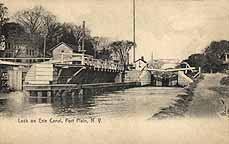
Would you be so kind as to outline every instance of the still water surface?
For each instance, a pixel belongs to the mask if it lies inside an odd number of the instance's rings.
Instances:
[[[26,101],[23,92],[15,92],[8,94],[0,94],[1,96],[5,95],[9,95],[9,100],[4,104],[0,104],[0,116],[49,116],[65,116],[90,117],[113,118],[128,118],[139,117],[143,119],[147,119],[151,117],[155,113],[159,111],[161,107],[166,107],[173,103],[176,98],[177,94],[184,94],[184,90],[181,88],[142,87],[138,88],[127,89],[122,91],[117,91],[94,96],[75,97],[73,98],[69,96],[64,99],[59,98],[61,97],[56,98],[54,102],[50,104],[49,103],[37,104],[33,104]]]

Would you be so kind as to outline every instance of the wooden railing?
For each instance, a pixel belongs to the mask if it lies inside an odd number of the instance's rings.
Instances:
[[[93,56],[84,54],[76,53],[62,53],[61,56],[61,60],[53,60],[53,63],[62,64],[70,63],[71,64],[76,64],[80,65],[91,66],[95,68],[98,68],[112,70],[118,70],[122,71],[124,70],[124,66],[121,64],[112,60],[109,60],[95,59]]]
[[[27,65],[33,63],[38,63],[48,61],[51,59],[49,58],[45,58],[41,57],[37,58],[31,58],[25,57],[19,58],[7,57],[5,58],[1,57],[0,60],[2,61],[16,63],[20,63],[18,64],[22,63],[27,64]]]

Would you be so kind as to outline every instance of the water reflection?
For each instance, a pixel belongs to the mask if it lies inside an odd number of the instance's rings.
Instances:
[[[29,102],[24,99],[25,95],[21,92],[13,93],[9,94],[9,98],[6,104],[1,104],[1,110],[0,114],[5,113],[9,115],[17,114],[26,116],[30,115],[32,116],[36,115],[38,116],[42,115],[57,116],[65,116],[100,117],[134,117],[138,116],[148,118],[153,114],[159,111],[159,109],[173,103],[176,98],[177,94],[183,94],[185,90],[179,88],[142,87],[140,88],[134,88],[121,91],[117,91],[110,93],[106,93],[98,95],[90,96],[76,96],[68,95],[64,96],[52,97],[52,103],[47,103],[44,101],[39,104]]]

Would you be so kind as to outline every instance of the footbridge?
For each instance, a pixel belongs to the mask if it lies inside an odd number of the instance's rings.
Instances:
[[[201,69],[200,68],[192,67],[186,62],[180,62],[175,60],[171,62],[169,60],[169,63],[173,63],[181,65],[185,65],[185,67],[165,68],[167,69],[158,68],[148,67],[147,71],[151,72],[152,76],[152,83],[155,85],[157,85],[157,81],[158,82],[162,84],[158,84],[163,86],[163,82],[166,83],[165,86],[172,85],[188,85],[188,84],[193,82],[201,73]],[[164,60],[165,63],[168,60]],[[177,83],[175,84],[173,84],[173,82]],[[172,84],[170,84],[171,82]]]
[[[91,83],[110,82],[114,82],[116,75],[117,75],[123,71],[124,71],[124,66],[117,62],[109,60],[106,60],[96,59],[92,56],[84,54],[78,53],[62,53],[59,59],[51,59],[48,61],[37,64],[33,64],[31,68],[29,70],[25,78],[25,85],[30,84],[48,84],[52,83],[59,84],[74,84]]]
[[[80,53],[62,53],[59,59],[49,58],[0,58],[1,74],[6,79],[3,81],[7,81],[8,85],[14,89],[18,89],[18,90],[22,89],[22,82],[24,86],[28,85],[47,84],[59,84],[96,83],[113,82],[118,75],[124,71],[124,66],[117,62],[109,60],[96,59],[92,56]]]

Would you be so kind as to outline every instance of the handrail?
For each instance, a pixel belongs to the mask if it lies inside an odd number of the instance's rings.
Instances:
[[[105,60],[99,59],[95,59],[93,56],[84,54],[76,53],[61,53],[61,60],[58,62],[62,63],[69,62],[79,61],[81,65],[85,65],[94,66],[96,68],[100,68],[114,70],[119,70],[123,71],[124,70],[124,66],[112,60]],[[67,55],[72,57],[65,58],[64,55]],[[57,61],[56,63],[58,63]]]

